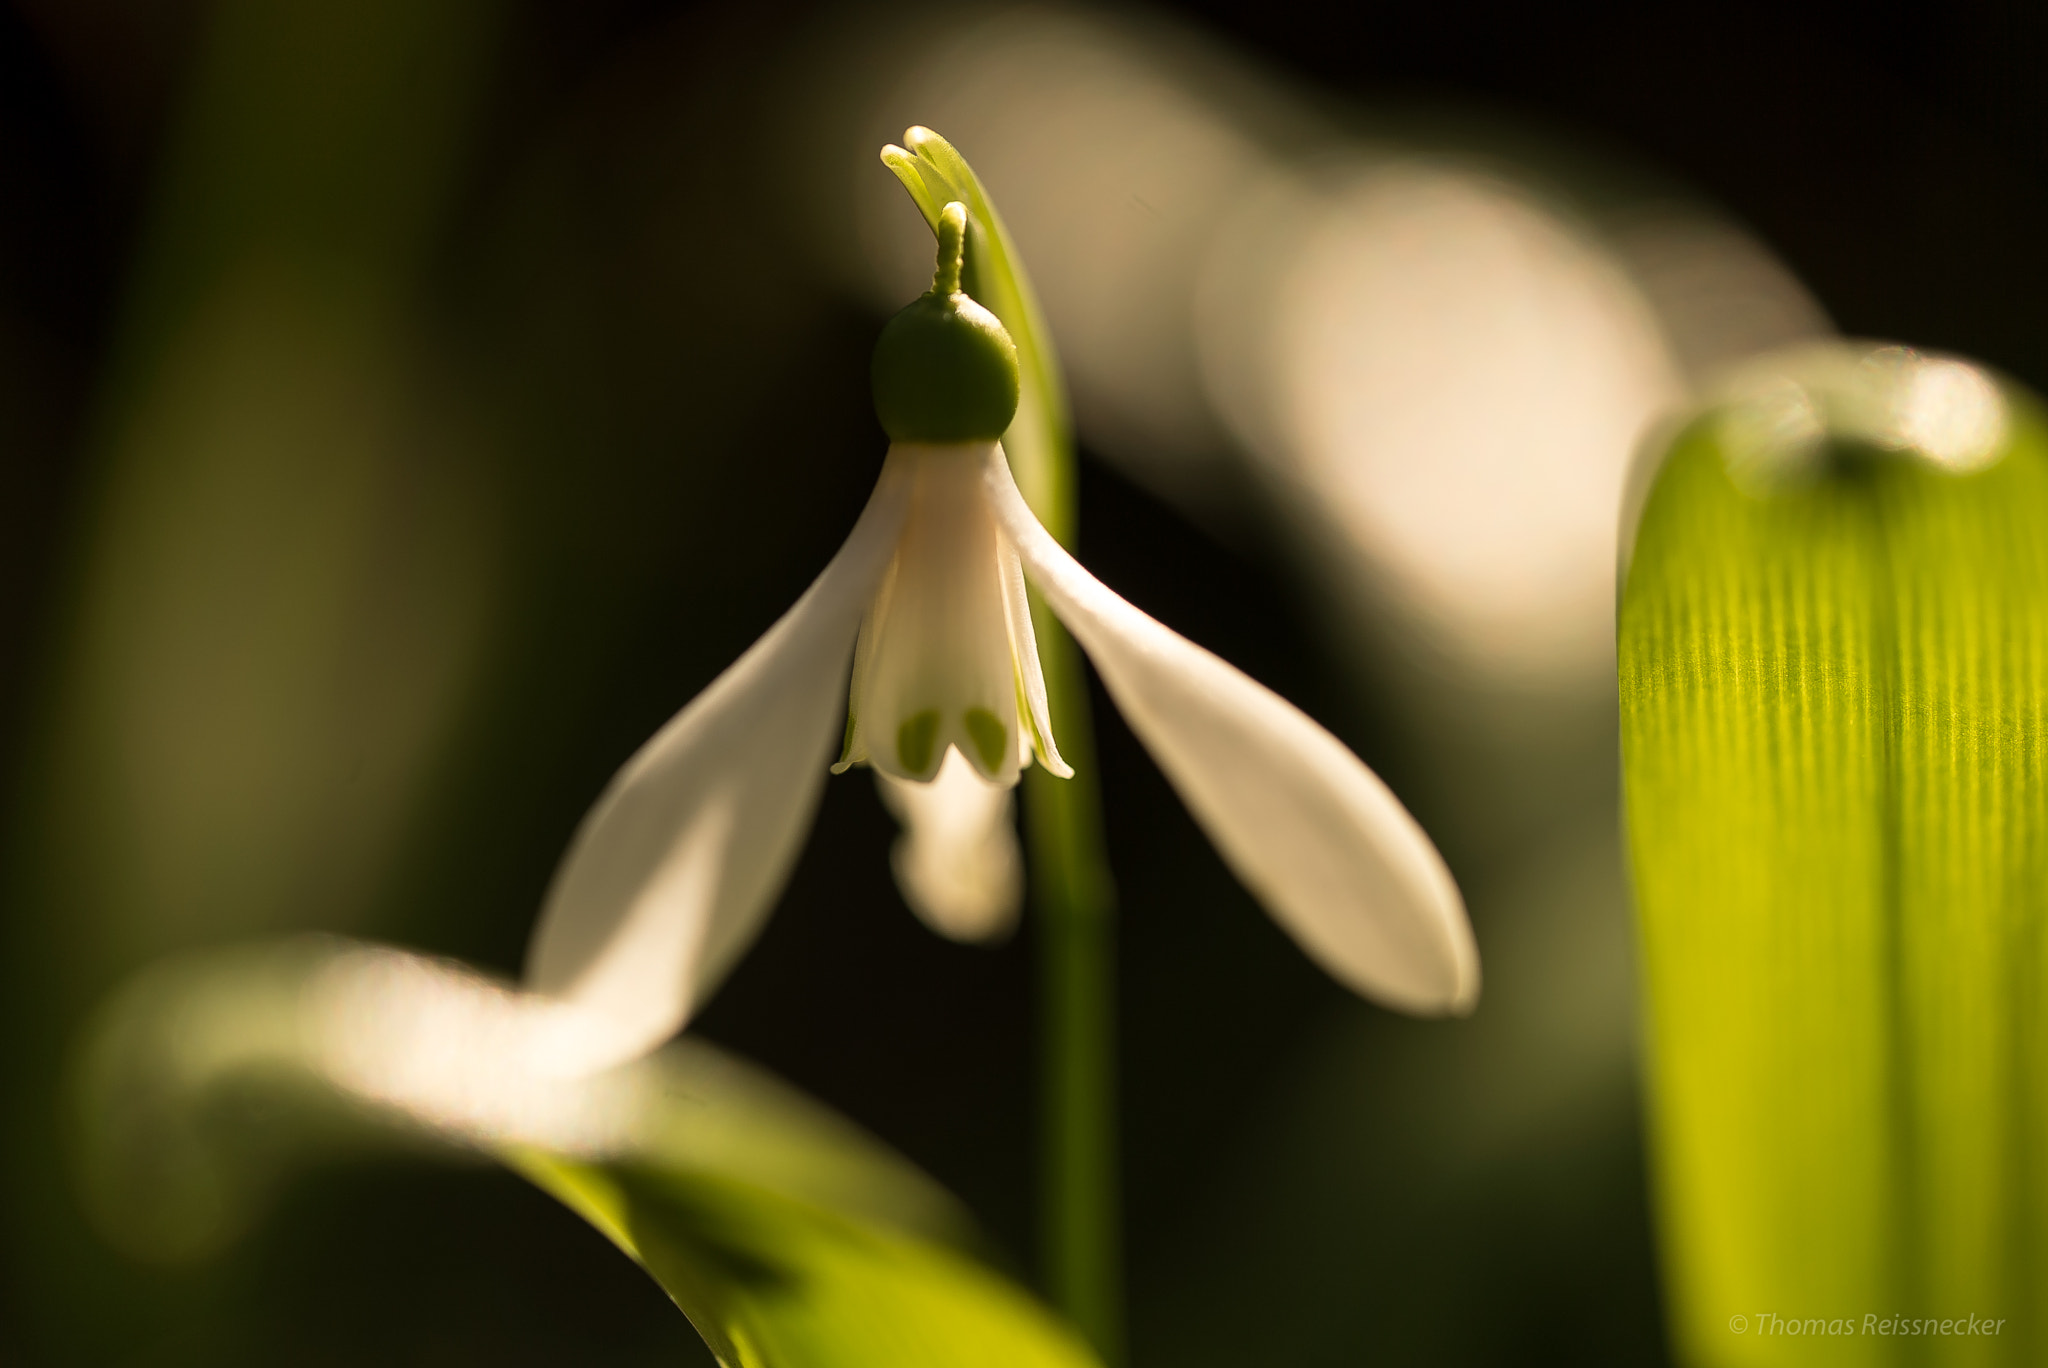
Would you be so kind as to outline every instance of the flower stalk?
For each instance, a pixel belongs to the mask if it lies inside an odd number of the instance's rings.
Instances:
[[[1116,939],[1114,889],[1104,849],[1087,686],[1072,639],[1034,591],[1029,598],[1050,713],[1059,720],[1061,748],[1075,775],[1064,780],[1038,767],[1024,777],[1025,826],[1038,955],[1040,1248],[1041,1274],[1048,1295],[1110,1365],[1121,1361],[1123,1339],[1121,1203],[1116,1096]],[[1072,551],[1076,538],[1074,451],[1056,362],[1029,281],[979,180],[958,151],[929,129],[913,128],[881,158],[901,180],[941,241],[940,260],[947,258],[945,204],[963,202],[969,212],[963,279],[968,292],[1003,320],[1016,346],[1021,388],[1018,412],[1003,441],[1026,501],[1053,537]]]
[[[1040,770],[1025,779],[1025,811],[1039,950],[1040,1062],[1041,1247],[1045,1282],[1051,1298],[1109,1363],[1120,1362],[1123,1337],[1121,1199],[1116,1098],[1116,937],[1114,891],[1105,856],[1086,690],[1071,638],[1034,602],[1050,706],[1062,721],[1062,740],[1076,776],[1063,782]]]

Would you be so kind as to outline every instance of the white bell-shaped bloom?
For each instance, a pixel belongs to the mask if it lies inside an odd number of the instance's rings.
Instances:
[[[865,616],[854,660],[844,751],[834,773],[865,762],[874,768],[883,800],[904,827],[891,861],[905,899],[925,923],[953,940],[987,941],[1009,933],[1021,905],[1022,864],[1014,829],[1012,791],[1020,769],[1036,759],[1061,778],[1072,775],[1054,743],[1021,565],[998,527],[984,491],[981,464],[952,445],[900,443],[889,454],[909,486],[909,506],[895,555]]]
[[[585,1066],[597,1068],[654,1047],[685,1023],[756,935],[794,862],[828,769],[868,763],[906,829],[893,861],[908,902],[937,931],[966,940],[1002,933],[1014,920],[1021,880],[1009,797],[1021,768],[1034,760],[1063,777],[1023,590],[1027,576],[1091,658],[1108,691],[1233,870],[1310,956],[1353,990],[1406,1012],[1467,1012],[1478,995],[1477,953],[1457,888],[1430,840],[1379,779],[1327,731],[1263,686],[1125,602],[1087,572],[1042,528],[1017,491],[999,444],[986,442],[894,444],[870,502],[845,545],[795,606],[625,765],[583,823],[554,881],[529,953],[528,986],[581,1006],[607,1027],[591,1034]]]
[[[1046,699],[1018,558],[1002,536],[984,491],[982,465],[957,446],[898,443],[887,458],[908,486],[908,508],[893,560],[864,617],[854,664],[845,749],[835,773],[861,762],[896,780],[932,782],[950,752],[963,756],[983,780],[1008,787],[1035,755],[1061,778],[1071,775],[1051,738]]]

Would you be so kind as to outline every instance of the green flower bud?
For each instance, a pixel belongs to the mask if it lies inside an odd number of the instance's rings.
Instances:
[[[966,221],[966,207],[957,201],[944,206],[939,224],[937,267],[931,289],[897,314],[884,328],[874,351],[871,373],[875,410],[891,440],[910,442],[962,442],[1000,439],[1016,412],[1020,388],[1015,346],[999,319],[960,290]]]

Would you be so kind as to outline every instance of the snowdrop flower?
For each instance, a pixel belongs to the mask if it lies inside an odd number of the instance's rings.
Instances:
[[[943,212],[934,287],[891,321],[878,343],[873,372],[876,409],[892,442],[874,493],[843,546],[792,609],[626,763],[583,823],[553,883],[528,955],[528,986],[579,1007],[591,1023],[572,1067],[597,1068],[651,1049],[682,1026],[756,936],[800,849],[828,771],[868,764],[906,830],[894,863],[911,906],[940,931],[966,940],[1001,932],[1014,914],[1019,876],[1010,797],[1021,770],[1034,762],[1065,778],[1027,606],[1026,576],[1088,654],[1110,695],[1236,874],[1313,959],[1353,990],[1400,1010],[1428,1014],[1468,1012],[1478,994],[1478,959],[1460,896],[1436,849],[1384,784],[1328,732],[1278,696],[1118,597],[1072,558],[1040,524],[1019,493],[999,442],[1019,402],[1015,348],[999,320],[959,290],[966,209],[953,202]]]

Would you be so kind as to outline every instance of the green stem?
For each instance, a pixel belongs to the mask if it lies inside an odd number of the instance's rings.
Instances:
[[[1050,704],[1063,754],[1076,771],[1072,780],[1056,779],[1040,768],[1030,771],[1024,795],[1040,946],[1041,1042],[1041,1246],[1046,1286],[1053,1301],[1112,1367],[1123,1360],[1122,1267],[1115,1054],[1115,935],[1113,890],[1104,853],[1086,688],[1073,642],[1034,596],[1033,611]]]
[[[1053,726],[1075,777],[1061,781],[1034,767],[1024,784],[1027,831],[1041,951],[1041,1243],[1046,1291],[1111,1368],[1123,1362],[1122,1264],[1115,1065],[1114,898],[1104,848],[1086,688],[1077,648],[1034,593],[1031,606]],[[1015,247],[975,173],[956,149],[928,128],[906,130],[906,147],[889,146],[880,154],[945,244],[952,200],[966,206],[965,289],[1003,321],[1018,349],[1021,389],[1019,410],[1003,441],[1019,486],[1030,506],[1054,537],[1072,550],[1076,520],[1074,454],[1068,410],[1051,339]]]

